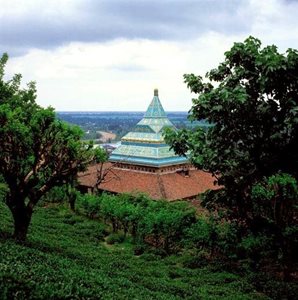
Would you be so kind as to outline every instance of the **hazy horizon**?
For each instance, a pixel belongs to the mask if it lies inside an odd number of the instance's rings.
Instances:
[[[141,111],[127,110],[121,110],[115,111],[117,110],[99,111],[101,110],[96,111],[92,111],[76,110],[65,110],[61,111],[55,110],[55,112],[62,113],[107,113],[111,112],[116,113],[128,112],[133,113],[144,113],[147,111],[145,110]],[[188,113],[188,111],[164,111],[167,113]]]

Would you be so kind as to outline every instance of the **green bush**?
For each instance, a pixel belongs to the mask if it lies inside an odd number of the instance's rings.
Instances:
[[[124,241],[125,237],[123,234],[117,233],[113,233],[109,235],[106,240],[107,244],[112,245],[116,243],[122,243]]]
[[[117,196],[104,193],[100,196],[88,195],[81,195],[78,201],[79,205],[87,216],[92,217],[96,216],[100,218],[106,223],[110,224],[114,233],[121,231],[126,236],[129,232],[137,244],[149,244],[154,247],[159,248],[169,254],[175,252],[179,251],[182,247],[181,241],[183,240],[185,229],[195,222],[195,211],[188,204],[183,202],[171,203],[164,201],[156,201],[150,200],[142,194],[133,196],[128,194],[118,195]]]
[[[54,187],[41,198],[41,201],[44,203],[58,203],[67,202],[68,200],[67,194],[66,191],[66,186],[57,186],[59,187]]]
[[[95,195],[89,194],[79,194],[77,201],[77,207],[83,209],[83,211],[88,217],[93,218],[99,217],[100,213],[101,203],[101,198]]]
[[[135,244],[133,248],[134,254],[134,255],[138,255],[136,256],[140,255],[144,254],[144,253],[147,249],[147,248],[144,243],[137,243],[139,244]]]
[[[289,174],[283,173],[278,173],[269,177],[265,177],[253,186],[251,191],[251,195],[254,218],[251,227],[252,234],[255,241],[255,247],[265,249],[271,246],[270,256],[272,261],[277,261],[283,269],[282,271],[285,279],[289,279],[294,265],[297,265],[298,261],[297,257],[298,241],[297,235],[298,229],[297,221],[298,207],[298,184],[296,179]],[[267,250],[267,259],[269,253]],[[270,238],[270,244],[268,242]]]
[[[161,249],[168,254],[178,252],[182,247],[182,241],[184,237],[184,231],[195,222],[195,213],[194,209],[190,208],[188,204],[181,202],[171,203],[163,201],[152,201],[147,208],[143,217],[139,225],[139,237],[145,242],[149,243],[153,246]]]
[[[250,273],[252,274],[248,277],[251,283],[253,283],[257,290],[267,295],[272,299],[280,300],[281,299],[287,299],[292,300],[297,299],[298,291],[298,286],[297,282],[286,282],[278,280],[270,275],[265,273]]]
[[[207,266],[209,262],[208,255],[209,254],[204,251],[199,251],[201,252],[191,254],[187,254],[183,255],[182,263],[183,267],[189,268],[192,269],[201,268]]]
[[[69,213],[64,215],[64,219],[63,221],[65,224],[74,225],[77,223],[79,223],[83,222],[83,221],[81,217],[76,215],[72,213]]]
[[[98,239],[99,240],[103,241],[104,239],[109,233],[107,230],[105,225],[103,224],[98,224],[100,225],[96,226],[96,232],[95,234]]]

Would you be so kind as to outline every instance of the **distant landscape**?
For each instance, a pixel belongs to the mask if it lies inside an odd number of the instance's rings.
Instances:
[[[84,139],[89,140],[94,140],[98,143],[117,142],[127,133],[142,119],[144,112],[136,112],[132,111],[122,112],[95,112],[81,112],[57,112],[58,118],[71,124],[80,126],[84,132]],[[201,126],[206,127],[211,126],[204,121],[198,121],[192,122],[187,118],[188,114],[185,110],[180,112],[167,112],[168,117],[178,129],[189,127]]]

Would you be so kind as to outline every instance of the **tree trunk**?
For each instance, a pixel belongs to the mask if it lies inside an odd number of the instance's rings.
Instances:
[[[112,225],[112,229],[114,234],[117,230],[116,223],[116,222],[114,218],[111,219]]]
[[[134,239],[136,237],[137,229],[137,225],[134,221],[132,224],[132,227],[131,234]]]
[[[69,199],[70,209],[73,211],[75,211],[75,205],[76,199],[76,195],[72,194],[70,194]]]
[[[170,253],[169,236],[165,236],[164,241],[164,249],[167,254],[169,254]]]
[[[22,204],[12,208],[11,211],[13,216],[14,222],[14,238],[19,241],[25,241],[26,239],[27,234],[32,214],[32,209],[28,208],[22,203]]]
[[[75,211],[75,201],[72,199],[69,200],[70,208],[72,211]]]
[[[73,211],[75,211],[75,205],[77,196],[76,192],[74,188],[74,182],[71,183],[73,184],[68,184],[66,189],[66,193],[69,201],[70,209]]]

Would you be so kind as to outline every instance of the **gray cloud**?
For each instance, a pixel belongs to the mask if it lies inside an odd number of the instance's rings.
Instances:
[[[125,38],[129,39],[140,38],[155,40],[185,40],[194,38],[207,31],[227,32],[231,34],[241,32],[249,32],[249,20],[243,20],[237,11],[244,5],[245,0],[232,0],[228,1],[216,0],[194,0],[174,1],[166,0],[162,1],[154,0],[149,1],[139,0],[108,1],[85,0],[74,7],[74,12],[70,14],[66,11],[47,12],[47,2],[45,2],[40,12],[30,11],[21,15],[7,14],[0,18],[0,48],[2,52],[7,51],[14,55],[22,54],[32,47],[48,49],[74,41],[87,42],[100,42],[112,40],[118,38]]]

